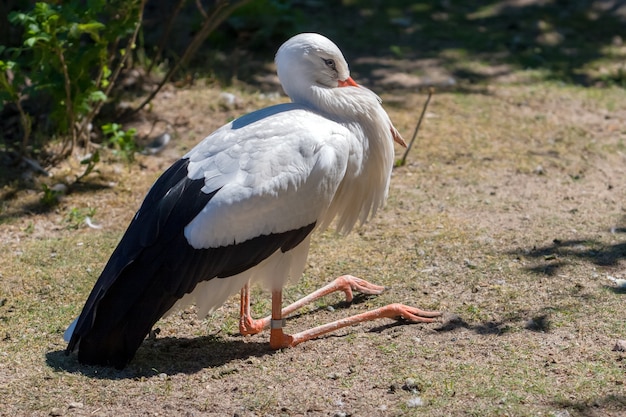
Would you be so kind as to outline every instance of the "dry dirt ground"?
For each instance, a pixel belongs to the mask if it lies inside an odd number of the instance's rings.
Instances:
[[[62,333],[81,308],[95,280],[148,189],[162,171],[209,132],[234,117],[285,98],[232,88],[237,104],[225,103],[219,88],[200,82],[188,88],[166,88],[137,127],[142,135],[159,119],[156,131],[168,130],[174,138],[170,146],[158,156],[138,155],[138,163],[129,167],[120,162],[104,163],[81,184],[73,184],[52,210],[42,210],[40,184],[70,183],[79,168],[75,161],[51,169],[52,178],[26,177],[21,181],[32,186],[3,185],[0,217],[0,415],[69,416],[300,416],[622,416],[626,415],[626,290],[619,280],[626,277],[626,95],[621,87],[589,88],[535,80],[530,72],[466,89],[437,89],[407,164],[394,170],[388,205],[371,222],[345,238],[328,231],[315,236],[305,276],[285,291],[288,302],[347,272],[389,287],[380,297],[359,297],[349,306],[338,296],[326,298],[287,322],[294,331],[396,301],[445,313],[438,323],[411,325],[389,321],[365,323],[287,350],[269,351],[267,333],[245,338],[237,334],[238,295],[205,319],[197,318],[192,307],[157,323],[160,333],[144,342],[132,363],[123,371],[78,365],[74,356],[65,357]],[[375,85],[397,127],[409,140],[426,95],[415,88],[401,88],[405,73],[388,66]],[[254,293],[254,312],[260,316],[269,312],[269,295],[257,288]],[[445,69],[424,65],[422,77],[450,80]],[[98,228],[85,225],[87,215]]]

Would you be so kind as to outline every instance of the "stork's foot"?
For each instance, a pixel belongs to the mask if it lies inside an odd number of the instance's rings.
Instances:
[[[269,325],[269,317],[261,319],[254,319],[249,315],[243,315],[240,317],[239,330],[240,334],[245,336],[248,335],[252,335],[260,333],[265,328]]]
[[[399,319],[401,318],[414,323],[420,322],[429,323],[433,322],[443,314],[438,311],[433,311],[423,310],[418,308],[395,303],[397,304],[391,304],[370,312],[374,315],[373,319],[386,317]]]
[[[270,324],[270,316],[262,319],[253,319],[251,315],[250,306],[250,286],[247,282],[241,290],[239,331],[241,335],[251,335],[259,333]]]
[[[295,346],[293,336],[284,333],[281,327],[275,329],[271,329],[270,338],[270,348],[276,350],[284,348],[291,347]]]
[[[380,294],[384,291],[385,287],[371,283],[365,280],[349,275],[344,275],[337,278],[331,283],[317,291],[321,292],[324,295],[337,291],[343,291],[347,302],[351,302],[353,299],[353,290],[363,294],[372,295],[376,295]]]

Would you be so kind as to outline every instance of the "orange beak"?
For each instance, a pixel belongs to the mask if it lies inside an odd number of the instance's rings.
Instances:
[[[350,77],[349,77],[345,80],[338,80],[338,86],[341,87],[345,87],[349,86],[358,87],[358,84]]]

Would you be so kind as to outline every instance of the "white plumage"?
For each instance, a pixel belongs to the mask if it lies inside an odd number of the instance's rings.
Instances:
[[[287,104],[273,107],[276,112],[257,121],[245,120],[239,128],[228,125],[208,137],[185,156],[190,160],[188,176],[193,179],[205,178],[203,192],[209,193],[219,189],[217,194],[185,229],[185,235],[190,244],[196,248],[216,247],[241,242],[262,234],[286,232],[319,220],[323,217],[346,171],[348,163],[349,145],[343,138],[351,134],[348,130],[300,106]],[[241,119],[248,119],[254,117],[250,115]]]
[[[282,333],[282,317],[315,298],[337,290],[344,291],[350,301],[352,289],[377,295],[383,288],[350,276],[341,277],[304,300],[281,310],[281,291],[288,279],[300,277],[306,263],[311,231],[327,227],[335,218],[337,230],[347,234],[357,222],[364,222],[383,205],[387,195],[393,162],[393,141],[404,144],[376,95],[353,81],[341,52],[331,41],[318,34],[299,34],[283,44],[275,57],[281,84],[293,102],[263,109],[237,119],[208,136],[162,175],[150,191],[98,280],[75,326],[68,330],[68,353],[78,348],[80,361],[122,367],[128,363],[153,324],[167,312],[195,301],[201,316],[219,306],[236,291],[243,289],[240,330],[244,334],[256,333],[272,323],[271,346],[277,348],[294,345],[344,325],[375,318],[400,316],[412,321],[432,321],[438,314],[400,305],[390,306],[291,336]],[[252,319],[249,310],[249,282],[260,281],[272,290],[272,316],[259,320]]]

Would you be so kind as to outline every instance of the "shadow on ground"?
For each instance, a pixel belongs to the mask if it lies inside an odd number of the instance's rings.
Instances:
[[[51,212],[57,209],[63,196],[71,193],[78,194],[89,194],[111,188],[104,180],[95,176],[81,182],[74,182],[67,186],[60,181],[56,184],[65,186],[61,192],[53,187],[48,187],[30,177],[30,170],[14,166],[4,166],[0,164],[0,202],[12,203],[0,207],[0,225],[10,220],[33,214],[38,214]],[[28,190],[26,196],[22,192]]]
[[[511,317],[498,321],[485,321],[472,323],[467,321],[463,318],[455,315],[433,330],[441,333],[448,332],[453,332],[462,329],[468,330],[480,335],[503,335],[510,332],[521,323],[524,329],[528,331],[535,332],[546,333],[550,331],[552,327],[550,317],[550,315],[554,308],[545,308],[540,311],[532,314],[528,312],[519,312],[515,317]]]
[[[319,32],[334,40],[346,55],[356,78],[375,88],[414,87],[419,88],[433,85],[467,91],[465,84],[484,83],[525,69],[538,70],[536,77],[581,85],[626,85],[626,68],[622,62],[626,55],[623,27],[626,23],[626,2],[602,0],[555,1],[535,0],[520,1],[502,0],[409,2],[405,0],[352,0],[329,7],[329,3],[321,1],[299,1],[279,12],[271,7],[259,7],[260,2],[255,2],[234,12],[205,43],[188,72],[212,74],[227,84],[235,77],[263,88],[268,78],[258,70],[271,71],[270,65],[278,45],[297,32]],[[175,24],[175,29],[167,41],[165,51],[180,51],[187,45],[195,29],[187,20],[198,11],[190,4]],[[158,34],[171,15],[170,8],[154,6],[146,11],[149,18],[145,30],[146,36]],[[271,84],[267,87],[275,90],[277,85]]]
[[[559,271],[563,267],[575,260],[581,260],[590,262],[601,267],[615,267],[619,266],[621,260],[626,259],[626,242],[607,244],[594,239],[586,239],[566,240],[554,239],[552,244],[540,247],[533,247],[529,249],[521,248],[508,252],[511,255],[535,259],[536,261],[534,265],[527,267],[530,272],[550,276],[555,276]],[[624,233],[625,229],[621,228],[614,231],[616,233]],[[617,292],[621,292],[620,289],[613,289]]]
[[[581,85],[626,85],[626,68],[623,63],[626,53],[623,27],[626,23],[626,2],[594,0],[581,1],[448,1],[424,2],[356,0],[347,5],[329,8],[325,2],[301,2],[292,8],[291,25],[285,27],[285,33],[275,33],[271,36],[262,30],[251,27],[246,36],[230,36],[237,45],[222,45],[226,48],[255,50],[243,54],[255,54],[259,60],[271,61],[277,45],[297,31],[319,32],[333,39],[344,52],[359,79],[368,79],[370,85],[419,87],[436,84],[459,89],[459,84],[488,82],[520,70],[539,70],[536,77]],[[241,31],[242,16],[234,16],[225,23],[214,39],[224,39],[223,33],[234,33],[235,23]],[[253,77],[260,66],[254,64],[248,71],[239,64],[235,69],[240,78]],[[430,70],[436,67],[447,76],[439,79],[433,78]],[[230,59],[214,65],[232,65]]]
[[[234,360],[262,356],[273,353],[267,343],[246,342],[242,340],[232,341],[213,336],[200,336],[192,338],[182,338],[168,337],[145,340],[137,352],[135,357],[125,369],[121,370],[105,367],[80,365],[75,354],[67,356],[64,350],[47,352],[46,357],[47,364],[56,371],[64,371],[74,373],[81,373],[87,376],[100,379],[129,379],[141,377],[151,377],[164,373],[169,375],[179,373],[192,374],[207,368],[219,367]]]
[[[573,411],[573,416],[588,417],[613,416],[622,416],[626,414],[626,395],[610,394],[603,397],[585,401],[576,401],[566,400],[556,401],[553,403],[554,407]]]

